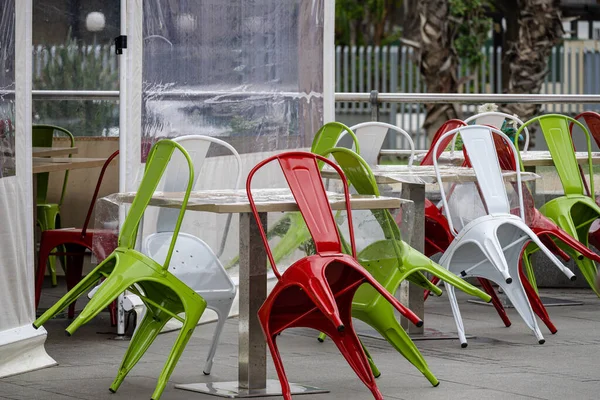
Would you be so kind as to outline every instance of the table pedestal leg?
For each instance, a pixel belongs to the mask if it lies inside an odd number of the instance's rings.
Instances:
[[[425,196],[425,185],[419,184],[409,184],[403,183],[402,188],[401,197],[410,200],[414,201],[414,220],[413,231],[410,245],[418,251],[423,252],[424,248],[424,218]],[[423,288],[405,281],[403,281],[399,290],[400,295],[398,299],[424,321],[424,301]],[[401,321],[402,327],[410,334],[424,334],[424,325],[419,328],[402,316]]]
[[[274,396],[281,396],[281,387],[278,380],[266,380],[267,347],[258,318],[258,311],[266,299],[267,293],[267,257],[257,224],[251,213],[241,213],[240,217],[239,286],[239,339],[238,362],[238,381],[188,384],[176,385],[176,388],[228,398],[244,398]],[[290,383],[292,394],[304,394],[327,393],[329,391],[313,387]],[[260,213],[261,223],[266,231],[267,225],[267,213]]]

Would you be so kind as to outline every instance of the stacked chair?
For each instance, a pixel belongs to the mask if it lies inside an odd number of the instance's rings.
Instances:
[[[67,287],[69,291],[81,280],[85,250],[89,250],[93,252],[99,262],[105,259],[117,246],[117,237],[109,230],[89,229],[89,224],[103,179],[106,171],[111,162],[118,156],[119,150],[108,157],[101,170],[88,210],[82,229],[74,228],[50,229],[42,231],[40,242],[39,257],[35,288],[35,304],[37,309],[39,304],[47,262],[51,255],[59,255],[67,258],[65,271]],[[68,317],[73,319],[75,311],[75,300],[69,305]],[[116,326],[116,314],[114,305],[111,305],[111,323]],[[101,245],[94,249],[94,238],[102,235]],[[57,252],[51,253],[57,248],[65,250]]]
[[[516,163],[518,159],[518,152],[505,134],[494,128],[474,125],[455,129],[443,134],[433,148],[434,155],[446,138],[460,133],[469,160],[476,173],[478,184],[478,189],[485,206],[487,214],[472,221],[460,230],[441,257],[440,264],[463,277],[473,276],[486,279],[495,283],[501,287],[525,322],[534,333],[540,344],[545,341],[541,333],[521,281],[519,273],[519,258],[524,247],[529,240],[536,243],[564,274],[570,277],[574,275],[558,260],[525,223],[525,216],[520,171],[517,171],[517,190],[519,201],[519,216],[512,215],[492,134],[499,135],[511,148]],[[446,285],[462,347],[466,347],[467,343],[463,324],[453,286]],[[439,183],[443,206],[448,219],[450,232],[455,233],[450,210],[438,166],[437,157],[433,157],[434,166]]]
[[[476,296],[486,301],[490,300],[489,296],[439,265],[408,245],[401,237],[400,230],[389,210],[371,210],[386,238],[370,244],[358,253],[357,258],[360,264],[368,270],[390,293],[394,294],[405,279],[426,288],[432,285],[421,272],[426,272],[439,277],[450,284],[471,295]],[[410,338],[398,322],[390,305],[380,300],[380,295],[367,285],[363,285],[357,290],[352,303],[352,316],[361,320],[371,326],[422,373],[435,387],[439,383],[431,372],[422,356]],[[379,192],[375,178],[367,162],[358,154],[347,148],[334,148],[324,152],[324,156],[332,155],[344,172],[347,179],[358,194],[379,197]]]
[[[594,140],[596,145],[600,147],[600,113],[589,111],[585,111],[576,116],[574,119],[584,123],[587,125],[588,130]],[[596,220],[590,228],[588,236],[589,243],[593,245],[595,248],[600,250],[600,220]],[[585,182],[583,169],[580,167],[580,171],[585,184],[586,182],[586,192],[591,195],[586,181]],[[573,134],[574,122],[571,122],[569,126],[572,136]],[[596,196],[596,203],[600,205],[600,196]]]
[[[256,165],[248,176],[246,188],[251,207],[267,252],[268,259],[278,281],[259,311],[258,316],[278,374],[284,399],[291,400],[290,389],[276,343],[277,335],[287,328],[306,327],[322,331],[332,339],[357,375],[377,399],[384,399],[378,389],[366,355],[352,325],[352,300],[362,284],[368,284],[382,297],[381,301],[388,301],[403,315],[419,327],[423,322],[413,313],[402,305],[357,262],[348,186],[342,170],[331,161],[319,155],[303,152],[287,152],[270,157]],[[302,258],[294,263],[282,274],[278,270],[252,195],[251,182],[255,173],[267,164],[275,161],[279,164],[315,244],[316,254]],[[344,254],[342,243],[321,177],[318,162],[328,165],[338,173],[343,183],[350,236],[351,255]]]
[[[91,272],[53,306],[34,322],[33,326],[37,328],[67,307],[80,296],[88,291],[102,278],[106,278],[87,305],[66,329],[67,334],[71,335],[82,325],[88,322],[117,298],[120,293],[128,290],[138,295],[148,309],[132,338],[116,377],[109,390],[115,393],[129,372],[145,353],[166,323],[172,318],[179,320],[183,325],[159,378],[152,399],[159,399],[176,364],[207,305],[204,299],[168,270],[194,180],[194,169],[190,157],[181,145],[171,140],[160,140],[153,146],[148,157],[144,175],[129,211],[121,227],[117,248]],[[170,242],[162,265],[134,249],[139,226],[145,211],[175,150],[181,151],[187,162],[188,181],[183,196],[182,206],[173,229]]]
[[[548,114],[530,119],[519,129],[518,134],[528,126],[537,123],[540,127],[547,144],[563,187],[564,195],[549,201],[540,208],[540,212],[576,240],[580,242],[587,248],[589,231],[592,225],[600,216],[600,208],[592,194],[594,193],[593,170],[591,155],[591,136],[585,126],[575,119],[563,115],[553,114]],[[585,254],[572,247],[559,243],[562,249],[571,256],[591,288],[600,296],[600,291],[595,283],[597,274],[597,270],[594,262],[597,258],[588,253]],[[586,136],[588,159],[588,170],[590,177],[590,185],[587,189],[585,180],[582,176],[574,152],[574,146],[570,134],[569,125],[573,124],[579,126]],[[533,243],[528,250],[530,254],[538,250]]]
[[[567,246],[591,260],[600,261],[599,256],[584,245],[573,238],[535,208],[532,195],[527,186],[523,184],[523,192],[526,217],[525,221],[532,230],[553,253],[567,261],[570,257],[556,244],[554,240],[560,241],[562,247]],[[449,229],[446,218],[441,211],[432,202],[430,207],[426,209],[426,255],[430,256],[438,252],[444,252],[453,238]],[[536,314],[547,326],[551,333],[556,333],[556,329],[538,295],[534,274],[530,259],[531,255],[530,249],[537,249],[534,244],[525,249],[521,258],[521,267],[519,271],[522,282],[530,302]],[[501,170],[515,170],[516,166],[512,150],[495,134],[494,141]],[[487,280],[479,278],[480,283],[487,293],[491,295],[493,304],[506,326],[510,326],[510,320],[492,286]],[[433,148],[442,135],[455,125],[460,125],[460,120],[451,120],[442,126],[435,134],[431,148],[421,164],[431,164],[433,159]],[[493,112],[480,114],[484,116],[488,114],[514,120],[520,125],[524,124],[515,117],[507,114]],[[439,146],[438,156],[451,141],[447,136]],[[525,135],[525,148],[528,144],[529,138],[527,126],[522,130]],[[512,214],[518,214],[519,209],[512,209]],[[468,156],[464,166],[470,166]],[[464,121],[477,120],[478,119],[473,117]],[[436,283],[438,279],[434,278],[432,282]],[[527,275],[523,274],[525,269]]]
[[[60,208],[65,197],[69,173],[69,170],[65,171],[60,197],[58,203],[48,203],[47,198],[49,186],[49,173],[36,174],[37,183],[36,186],[37,190],[36,197],[37,219],[36,223],[42,232],[52,229],[60,228]],[[70,147],[74,147],[75,143],[74,137],[72,133],[65,129],[57,126],[47,125],[32,125],[32,146],[37,147],[53,147],[53,137],[64,136],[70,141]],[[57,285],[56,270],[56,258],[53,256],[48,259],[51,281],[53,287]],[[65,263],[64,258],[62,258],[63,268]]]
[[[157,232],[149,235],[143,241],[142,252],[158,263],[163,263],[169,253],[169,246],[175,236],[177,240],[168,270],[203,298],[207,303],[206,307],[214,311],[218,318],[211,346],[203,370],[204,375],[210,374],[220,336],[231,309],[236,293],[236,287],[224,268],[219,259],[224,249],[233,214],[228,214],[217,255],[202,239],[187,233],[181,233],[177,236],[175,230],[178,214],[177,209],[161,208],[158,215]],[[191,157],[195,171],[200,172],[210,146],[214,144],[225,147],[233,156],[237,167],[235,190],[241,183],[242,166],[241,159],[237,151],[229,144],[219,139],[201,135],[189,135],[175,138],[174,141],[183,147]],[[168,166],[165,174],[163,190],[169,192],[184,192],[188,182],[188,171],[187,160],[179,154],[175,154]],[[194,174],[194,185],[199,175]]]

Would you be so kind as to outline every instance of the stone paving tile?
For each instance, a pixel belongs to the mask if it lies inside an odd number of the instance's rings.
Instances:
[[[599,380],[597,363],[600,340],[596,327],[600,324],[599,299],[589,290],[542,290],[544,296],[572,298],[584,301],[584,306],[552,307],[547,310],[560,332],[553,336],[540,324],[547,343],[541,346],[513,309],[508,310],[513,325],[506,329],[492,307],[467,303],[467,296],[459,296],[467,332],[474,336],[465,350],[461,348],[457,339],[445,340],[419,340],[415,342],[441,384],[434,389],[418,370],[382,340],[370,337],[362,338],[383,375],[376,381],[385,398],[410,400],[425,397],[440,399],[597,399]],[[106,390],[113,380],[122,357],[129,342],[110,340],[115,335],[98,333],[111,331],[106,314],[101,316],[82,328],[71,338],[64,336],[63,331],[69,322],[58,319],[45,325],[49,332],[47,351],[58,361],[60,366],[0,379],[0,399],[94,400],[149,399],[166,358],[178,333],[173,332],[160,335],[144,357],[132,371],[115,395]],[[277,340],[290,381],[330,389],[330,394],[301,396],[302,400],[335,399],[355,400],[371,398],[370,392],[356,377],[331,340],[321,343],[317,342],[315,330],[295,329],[284,332]],[[209,396],[175,389],[174,385],[180,383],[231,381],[237,379],[237,319],[229,319],[226,324],[211,376],[203,376],[202,370],[215,324],[200,325],[196,330],[161,399],[216,399]],[[456,330],[447,298],[443,296],[426,302],[426,327],[451,334]],[[276,373],[269,358],[267,374],[269,378],[276,379]],[[364,328],[356,323],[359,332]]]

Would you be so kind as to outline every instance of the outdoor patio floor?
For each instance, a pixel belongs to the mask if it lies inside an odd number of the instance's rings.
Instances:
[[[466,349],[461,349],[458,340],[420,340],[415,342],[441,384],[436,388],[431,387],[426,379],[385,341],[368,337],[362,337],[383,375],[376,381],[385,399],[414,399],[425,398],[448,399],[597,399],[600,391],[600,376],[598,372],[600,343],[600,301],[589,289],[545,289],[541,296],[584,301],[582,306],[549,307],[548,311],[559,331],[554,336],[539,322],[547,343],[541,346],[513,309],[508,311],[514,325],[506,329],[492,307],[467,302],[467,295],[459,298],[467,333],[474,336]],[[47,352],[58,362],[58,366],[11,377],[0,379],[0,399],[56,400],[79,399],[149,399],[177,332],[162,333],[114,395],[108,391],[128,342],[114,340],[107,313],[103,314],[68,338],[63,332],[68,323],[66,319],[55,319],[45,325],[48,331]],[[298,397],[306,400],[329,399],[366,399],[373,398],[343,359],[331,340],[318,344],[315,332],[307,329],[285,331],[278,340],[284,363],[290,381],[329,389],[331,393]],[[226,325],[216,357],[211,376],[203,376],[202,369],[212,336],[214,324],[201,325],[196,329],[161,399],[217,399],[211,396],[174,389],[174,384],[185,383],[235,380],[237,376],[237,319],[230,319]],[[456,330],[447,298],[443,296],[426,301],[426,325],[429,331],[450,333]],[[63,293],[63,288],[45,289],[45,302]],[[276,375],[269,357],[267,377],[275,379]],[[357,331],[368,332],[364,325],[357,324]]]

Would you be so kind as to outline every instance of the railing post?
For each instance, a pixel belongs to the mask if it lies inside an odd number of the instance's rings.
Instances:
[[[371,117],[372,122],[373,121],[379,121],[379,114],[380,114],[379,110],[378,91],[376,90],[372,90],[370,94]]]

